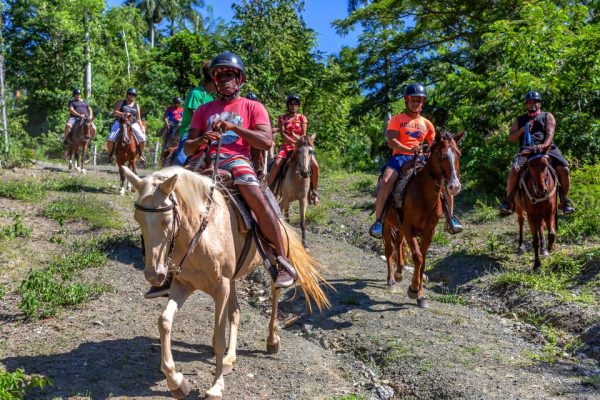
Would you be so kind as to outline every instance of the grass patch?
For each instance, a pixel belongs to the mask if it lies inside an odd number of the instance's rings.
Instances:
[[[2,285],[0,285],[0,300],[2,300],[6,294],[7,293],[7,289],[6,286]]]
[[[330,206],[328,201],[322,201],[318,207],[309,207],[306,212],[306,219],[307,223],[322,226],[327,224],[329,220],[329,215],[328,211]]]
[[[457,294],[430,294],[431,299],[438,302],[449,304],[465,305],[467,304],[467,300],[463,297]]]
[[[477,224],[481,224],[495,222],[500,219],[498,210],[495,206],[491,206],[484,202],[480,199],[476,199],[475,204],[474,203],[472,211],[467,214],[467,219],[471,222]]]
[[[400,343],[393,341],[395,342],[389,342],[386,347],[385,352],[383,356],[382,363],[384,367],[389,365],[395,362],[410,356],[411,354],[409,349],[404,347]]]
[[[444,231],[442,226],[441,229],[436,229],[436,230],[432,239],[432,243],[436,244],[437,245],[445,247],[445,246],[449,246],[451,242],[449,234]]]
[[[350,185],[351,189],[359,192],[363,194],[370,194],[374,192],[376,184],[376,177],[372,176],[364,176],[359,178]]]
[[[576,204],[577,212],[565,218],[561,218],[558,225],[558,236],[561,241],[577,242],[583,239],[600,240],[600,165],[582,167],[572,173],[572,184],[569,196]]]
[[[0,399],[7,400],[20,400],[25,398],[25,395],[35,389],[43,389],[45,386],[54,384],[50,378],[37,375],[28,376],[23,369],[18,368],[14,372],[2,371],[0,369]]]
[[[55,200],[49,203],[42,212],[43,216],[55,220],[62,225],[64,222],[82,220],[88,222],[93,229],[104,228],[110,229],[112,228],[116,229],[121,228],[123,224],[119,217],[119,213],[112,208],[108,203],[91,196],[82,194],[76,197],[66,197]]]
[[[109,287],[105,285],[91,284],[78,282],[80,277],[79,272],[85,269],[104,266],[107,260],[104,250],[104,240],[92,241],[74,244],[71,254],[55,258],[45,270],[32,270],[18,287],[22,297],[19,307],[24,314],[30,319],[47,318],[57,315],[66,307],[76,305],[90,300],[107,291]]]
[[[51,190],[57,191],[74,193],[85,192],[102,192],[106,184],[104,181],[91,179],[87,176],[77,176],[64,177],[60,179],[49,182],[47,187]]]
[[[8,180],[6,181],[0,182],[0,197],[30,202],[42,200],[46,195],[46,187],[40,182],[32,180],[14,181]]]
[[[540,330],[546,341],[542,348],[540,353],[529,353],[527,354],[532,360],[540,362],[550,363],[554,363],[567,356],[581,346],[581,343],[579,339],[572,339],[560,331],[550,325],[541,325]]]
[[[0,239],[8,240],[13,239],[19,237],[25,238],[30,236],[32,232],[32,228],[26,227],[23,223],[23,219],[21,214],[15,214],[13,218],[13,224],[7,227],[0,228]]]

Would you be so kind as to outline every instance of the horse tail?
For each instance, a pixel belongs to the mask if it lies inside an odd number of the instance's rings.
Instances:
[[[322,285],[334,289],[324,277],[321,272],[324,268],[322,264],[311,256],[306,250],[297,234],[289,224],[282,221],[284,232],[284,237],[287,237],[288,243],[288,258],[296,270],[298,277],[298,282],[304,295],[309,312],[312,313],[312,302],[314,302],[319,311],[331,307],[330,302],[323,290]]]

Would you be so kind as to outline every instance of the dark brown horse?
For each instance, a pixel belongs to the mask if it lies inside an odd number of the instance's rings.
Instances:
[[[388,284],[394,278],[401,281],[403,265],[402,243],[405,240],[411,251],[414,269],[411,283],[408,288],[408,297],[416,300],[419,307],[427,307],[428,303],[423,285],[423,277],[427,252],[435,232],[435,228],[443,212],[441,197],[442,188],[446,188],[449,194],[456,195],[461,189],[459,166],[459,161],[461,153],[457,143],[462,137],[464,132],[454,135],[449,132],[443,132],[437,136],[435,141],[432,145],[425,167],[416,174],[408,183],[405,189],[402,207],[399,209],[394,206],[391,198],[384,222],[384,242],[386,259],[388,264]],[[396,271],[392,273],[394,267]]]
[[[162,150],[160,160],[160,165],[164,167],[171,165],[172,161],[168,162],[169,156],[178,148],[179,144],[179,125],[170,125],[166,124],[161,131],[162,145]]]
[[[84,164],[88,150],[89,145],[95,136],[96,132],[91,119],[79,119],[72,128],[67,140],[68,151],[67,151],[69,162],[69,169],[75,168],[76,171],[85,173]]]
[[[526,213],[528,222],[532,236],[532,244],[534,252],[534,264],[533,269],[537,271],[541,267],[540,254],[548,255],[548,251],[552,251],[556,236],[557,204],[556,196],[557,186],[556,174],[550,166],[549,156],[542,154],[536,154],[529,158],[526,164],[527,168],[521,175],[519,182],[517,195],[515,199],[519,225],[519,250],[524,251],[523,238],[524,214]],[[547,249],[544,237],[544,224],[548,230],[548,244]],[[519,155],[526,156],[531,154],[531,150],[526,149]]]
[[[123,165],[127,163],[130,170],[137,174],[136,169],[137,143],[132,127],[132,116],[123,114],[119,119],[119,131],[117,139],[115,143],[116,155],[117,164],[119,168],[120,180],[120,195],[124,195],[126,190],[131,190],[131,184],[127,181],[127,187],[125,187],[125,176],[121,167]]]

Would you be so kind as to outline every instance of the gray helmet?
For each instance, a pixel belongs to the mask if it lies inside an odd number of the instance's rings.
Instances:
[[[80,94],[81,94],[81,90],[77,88],[75,88],[72,93],[73,95]]]
[[[286,99],[286,104],[287,106],[290,102],[296,100],[299,104],[301,100],[299,95],[294,93],[293,93],[289,95],[288,95]]]
[[[175,104],[181,104],[182,102],[180,98],[181,97],[176,96],[172,98],[172,103]]]
[[[251,92],[250,92],[248,93],[247,93],[245,97],[250,100],[257,101],[258,99],[257,95],[255,93]]]
[[[536,100],[541,102],[542,100],[542,98],[539,92],[535,91],[528,91],[530,92],[526,93],[524,99],[525,103],[529,101],[530,100]]]
[[[210,64],[209,71],[211,78],[215,79],[214,73],[216,69],[221,68],[230,68],[238,70],[240,73],[240,85],[244,83],[246,79],[245,66],[241,58],[234,54],[227,51],[220,54],[213,58]]]
[[[137,92],[135,88],[128,88],[126,93],[129,94],[131,94],[135,96],[137,95]]]
[[[426,91],[425,86],[419,83],[411,83],[405,88],[404,92],[404,96],[415,96],[426,97]]]

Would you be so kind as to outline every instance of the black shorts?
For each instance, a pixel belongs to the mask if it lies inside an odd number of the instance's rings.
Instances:
[[[558,148],[553,146],[548,152],[547,154],[551,157],[551,161],[552,165],[554,168],[559,167],[568,167],[569,165],[568,163]]]

